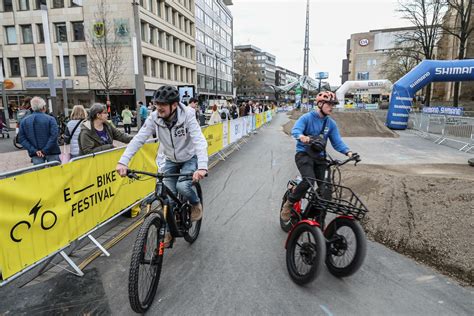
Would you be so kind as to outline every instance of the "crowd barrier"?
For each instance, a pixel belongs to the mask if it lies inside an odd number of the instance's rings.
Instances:
[[[470,152],[474,147],[474,118],[466,117],[444,115],[421,113],[414,113],[412,112],[409,117],[414,129],[422,133],[423,136],[435,135],[434,143],[441,144],[447,142],[451,142],[457,144],[460,151]]]
[[[123,151],[124,147],[79,158],[62,165],[48,164],[31,167],[0,175],[0,286],[6,284],[31,269],[59,254],[73,267],[77,275],[83,274],[64,251],[70,245],[78,240],[87,237],[108,256],[106,250],[92,237],[91,232],[139,203],[153,192],[155,180],[150,178],[139,181],[127,178],[121,178],[115,171],[115,166]],[[203,127],[203,132],[208,143],[208,156],[218,155],[229,146],[237,145],[241,139],[272,120],[272,111],[244,117],[209,126]],[[156,159],[159,143],[147,143],[139,150],[130,163],[130,168],[152,172],[157,172]],[[33,172],[23,173],[37,168],[43,168]]]

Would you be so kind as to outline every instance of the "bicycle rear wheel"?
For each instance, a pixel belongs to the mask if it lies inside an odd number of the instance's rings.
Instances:
[[[148,310],[154,300],[160,277],[163,258],[163,240],[160,240],[159,233],[161,227],[164,226],[158,214],[152,214],[146,218],[139,231],[134,244],[131,261],[129,275],[129,299],[132,310],[138,313],[143,313]]]
[[[324,236],[319,228],[304,223],[295,227],[291,234],[290,238],[287,245],[286,259],[288,272],[294,282],[300,285],[306,284],[314,280],[320,274],[326,255],[326,248]]]
[[[14,138],[13,136],[13,143],[14,147],[16,147],[18,149],[23,149],[23,145],[22,147],[21,143],[19,143],[19,138],[18,133],[17,136],[16,134]]]
[[[183,237],[187,242],[191,244],[198,238],[201,226],[202,220],[201,218],[199,221],[193,222],[191,227],[185,232]],[[195,189],[196,187],[197,194],[200,200],[204,212],[204,207],[201,187],[199,183],[194,183]]]

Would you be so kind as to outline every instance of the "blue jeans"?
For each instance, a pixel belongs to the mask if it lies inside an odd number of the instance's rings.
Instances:
[[[41,164],[47,162],[57,161],[60,162],[59,155],[45,155],[47,156],[40,158],[42,157],[35,156],[31,158],[33,165],[36,165]]]
[[[164,184],[176,195],[178,191],[181,194],[193,205],[198,204],[200,201],[198,196],[194,188],[191,180],[187,178],[183,177],[175,177],[171,178],[164,178]],[[190,160],[181,163],[173,162],[167,159],[164,166],[161,171],[166,174],[175,173],[194,173],[197,169],[197,157],[193,156]]]

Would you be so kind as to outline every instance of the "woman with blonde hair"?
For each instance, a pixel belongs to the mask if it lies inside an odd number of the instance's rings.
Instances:
[[[221,123],[222,120],[219,113],[218,108],[216,104],[214,104],[212,108],[212,113],[208,123],[209,125],[213,125],[216,124]]]
[[[75,105],[71,113],[69,122],[67,124],[67,129],[69,133],[70,137],[70,154],[72,158],[79,156],[80,149],[79,148],[79,141],[78,141],[81,129],[81,124],[87,117],[87,113],[83,105]]]

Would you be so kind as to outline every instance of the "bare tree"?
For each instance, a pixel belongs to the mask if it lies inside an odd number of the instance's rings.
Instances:
[[[443,15],[446,7],[444,0],[400,0],[398,12],[402,14],[403,18],[409,21],[416,29],[412,32],[405,32],[399,36],[399,41],[407,41],[416,45],[413,47],[419,47],[423,58],[426,59],[435,59],[435,51],[436,43],[439,38],[440,34]],[[429,106],[431,97],[431,84],[428,84],[425,91],[425,106]]]
[[[383,63],[381,67],[381,75],[387,79],[394,83],[414,68],[422,59],[422,55],[419,47],[409,46],[405,45],[397,44],[395,48],[386,53],[386,59]]]
[[[97,3],[97,10],[95,13],[95,23],[88,34],[88,39],[86,45],[89,58],[89,72],[92,76],[92,80],[101,85],[105,91],[108,105],[110,100],[110,90],[119,85],[125,62],[121,53],[122,48],[118,41],[113,21],[109,16],[110,11],[107,7],[107,0],[99,0]]]
[[[234,79],[235,86],[237,90],[237,94],[242,95],[245,93],[255,93],[261,89],[261,85],[258,74],[260,70],[252,54],[247,52],[241,52],[237,51],[235,54],[234,68],[235,72]]]
[[[473,0],[446,0],[449,9],[454,17],[454,21],[453,25],[449,25],[449,23],[443,24],[443,30],[447,33],[455,37],[459,42],[457,58],[460,60],[465,58],[467,41],[474,29],[474,23],[471,23],[471,18],[473,6]],[[453,106],[457,107],[459,102],[460,82],[454,82]]]

